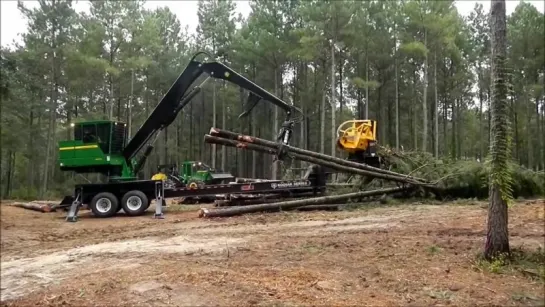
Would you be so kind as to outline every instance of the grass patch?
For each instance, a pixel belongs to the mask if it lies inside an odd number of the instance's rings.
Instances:
[[[511,296],[511,299],[519,304],[523,304],[527,306],[543,306],[543,297],[537,297],[533,295],[525,293],[517,293],[519,292],[515,293]]]
[[[475,264],[476,268],[490,273],[499,274],[514,274],[519,273],[532,280],[538,280],[545,283],[545,251],[540,246],[534,251],[524,250],[520,248],[515,248],[511,250],[511,256],[504,255],[497,257],[490,261],[487,261],[481,254],[477,256],[477,259]]]
[[[311,243],[306,243],[301,246],[302,250],[303,250],[307,253],[314,254],[318,253],[322,251],[322,247]]]
[[[437,254],[443,250],[439,247],[435,245],[431,245],[433,246],[429,246],[427,249],[428,254],[433,255]]]
[[[448,290],[443,290],[433,289],[429,287],[427,287],[423,289],[426,295],[430,297],[431,298],[441,300],[449,300],[453,298],[454,294],[454,293]]]

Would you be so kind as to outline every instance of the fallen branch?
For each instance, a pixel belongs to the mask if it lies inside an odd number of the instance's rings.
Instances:
[[[424,179],[401,174],[387,170],[374,167],[364,164],[354,162],[311,151],[288,145],[282,146],[286,151],[315,158],[337,163],[344,166],[363,170],[375,173],[378,173],[393,176],[399,176],[405,179],[420,183],[429,183]],[[279,147],[278,143],[255,137],[220,129],[213,127],[210,131],[210,135],[239,141],[247,143],[251,143],[262,146],[275,149]]]
[[[266,204],[260,204],[222,209],[218,209],[200,208],[199,217],[209,218],[214,217],[227,217],[251,213],[267,211],[272,211],[287,210],[311,205],[315,205],[344,200],[345,201],[349,201],[350,199],[371,196],[396,193],[402,191],[407,190],[407,188],[396,187],[370,191],[363,191],[339,195],[326,196],[281,202]]]

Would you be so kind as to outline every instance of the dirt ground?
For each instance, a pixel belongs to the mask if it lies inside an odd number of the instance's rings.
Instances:
[[[418,203],[335,212],[287,212],[249,215],[231,218],[198,219],[198,204],[191,210],[176,210],[176,205],[168,206],[165,220],[152,219],[153,204],[146,216],[136,217],[93,218],[88,211],[82,211],[78,223],[64,222],[65,213],[40,213],[1,204],[1,306],[67,306],[162,306],[166,305],[185,306],[305,306],[464,306],[487,305],[497,306],[544,305],[544,282],[520,272],[494,273],[482,268],[475,260],[484,243],[487,204],[476,202],[465,203],[426,204]],[[509,211],[511,245],[535,250],[545,243],[545,200],[517,202]]]

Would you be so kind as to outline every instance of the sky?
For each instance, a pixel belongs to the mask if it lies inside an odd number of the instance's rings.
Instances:
[[[17,8],[17,0],[0,0],[0,16],[1,26],[0,41],[2,46],[12,45],[13,40],[21,42],[20,33],[26,32],[27,22]],[[182,27],[187,25],[190,31],[195,31],[198,23],[197,10],[197,1],[186,0],[158,1],[148,0],[145,5],[146,8],[152,9],[162,6],[168,6],[172,12],[176,14],[181,22]],[[456,5],[460,13],[467,16],[472,10],[476,3],[482,3],[485,11],[489,11],[490,7],[490,0],[482,1],[472,1],[467,0],[463,1],[457,1]],[[246,17],[251,11],[248,1],[240,0],[235,0],[237,8],[236,11]],[[88,11],[89,4],[88,1],[74,0],[74,8],[78,11]],[[512,13],[520,1],[516,0],[506,0],[506,10],[508,15]],[[544,12],[545,1],[542,0],[534,1],[525,0],[535,5],[540,12]],[[23,2],[28,7],[35,7],[38,5],[37,1],[32,1],[28,0]]]

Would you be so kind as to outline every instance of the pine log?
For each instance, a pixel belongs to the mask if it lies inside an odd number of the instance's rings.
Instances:
[[[326,204],[322,205],[313,205],[305,206],[294,209],[294,210],[301,211],[338,211],[340,206],[339,205],[329,204]]]
[[[40,212],[44,213],[57,211],[56,210],[56,206],[52,204],[48,203],[39,203],[33,202],[23,203],[17,202],[12,204],[12,206]]]
[[[315,158],[333,162],[349,167],[356,168],[377,173],[387,174],[393,176],[400,176],[406,179],[422,183],[428,183],[425,179],[419,178],[390,171],[364,164],[354,162],[311,151],[288,145],[284,145],[283,147],[286,151]],[[212,127],[209,134],[215,136],[248,143],[252,143],[263,146],[276,149],[279,148],[279,144],[271,141],[251,136],[240,134],[225,130]]]
[[[211,218],[212,217],[227,217],[257,212],[287,210],[306,206],[323,204],[334,201],[346,200],[347,201],[353,198],[357,198],[394,193],[402,191],[407,188],[397,187],[395,188],[390,188],[368,191],[363,191],[345,194],[311,198],[266,204],[260,204],[222,209],[218,209],[200,208],[199,217]]]
[[[232,199],[216,200],[214,204],[215,207],[240,206],[244,206],[247,205],[269,203],[283,201],[289,199],[300,199],[306,197],[317,196],[312,193],[304,193],[306,194],[284,195],[274,195],[279,197],[263,198],[236,198]]]
[[[292,156],[293,158],[312,163],[322,165],[345,172],[351,173],[388,180],[422,186],[426,184],[403,177],[369,171],[358,168],[343,166],[331,161],[327,161],[305,155],[292,152]],[[250,143],[246,143],[238,141],[215,136],[205,135],[205,142],[210,143],[239,148],[247,149],[274,155],[276,152],[274,149]]]

